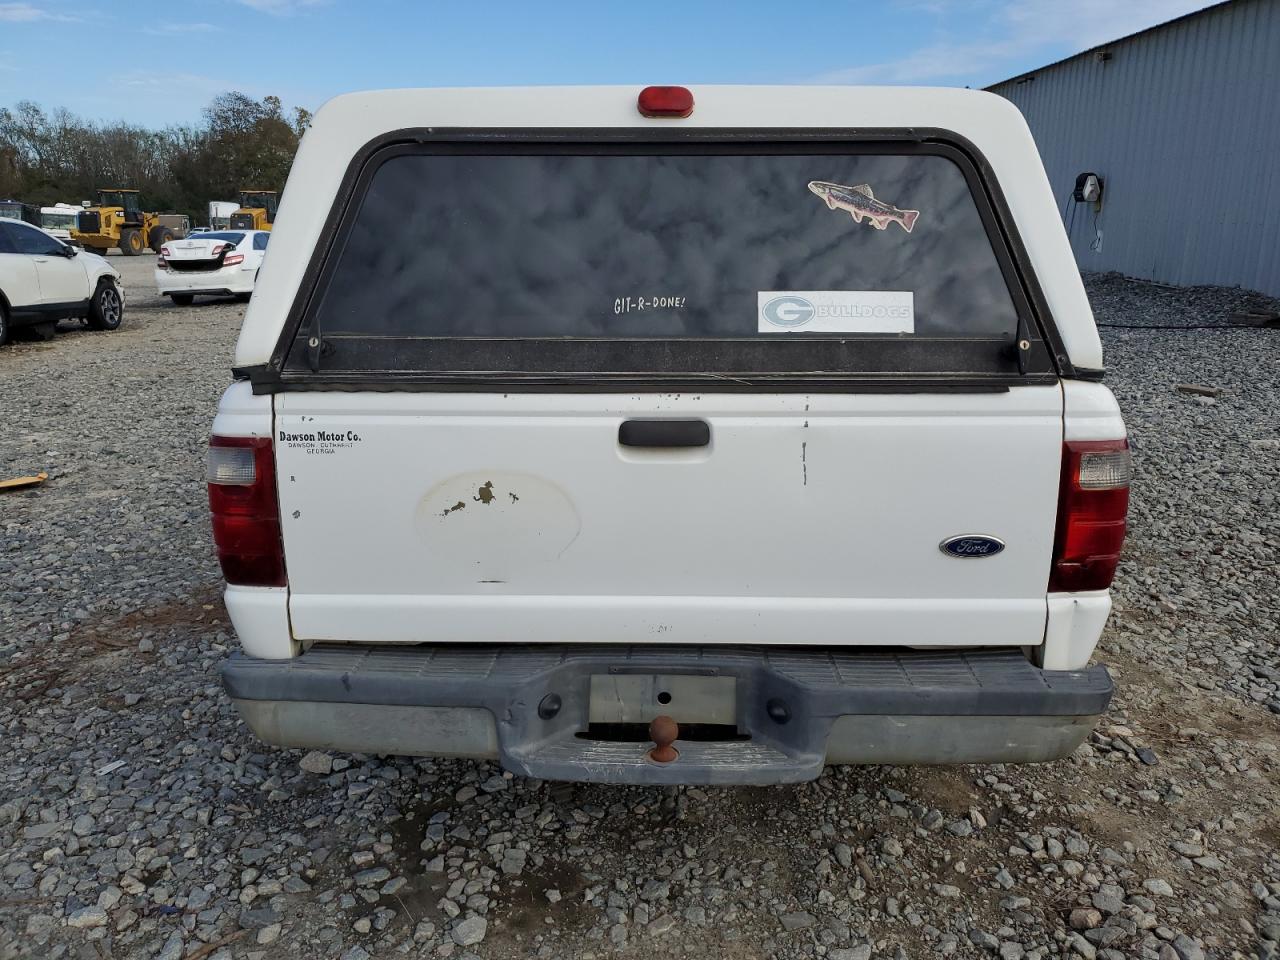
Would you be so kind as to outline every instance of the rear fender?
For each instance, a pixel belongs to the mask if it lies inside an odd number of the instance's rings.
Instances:
[[[302,651],[292,638],[288,612],[288,587],[254,587],[227,585],[224,598],[228,613],[244,651],[250,656],[268,660],[289,659]],[[255,396],[248,381],[239,381],[231,385],[222,395],[212,429],[214,435],[230,437],[271,437],[273,428],[273,399],[270,395]],[[280,477],[280,482],[287,482],[287,478]]]
[[[1110,590],[1049,594],[1045,640],[1039,659],[1041,666],[1049,670],[1075,670],[1084,668],[1092,655],[1106,623],[1111,607]],[[1111,391],[1101,383],[1063,379],[1064,440],[1077,441],[1122,439],[1127,435],[1120,409]]]

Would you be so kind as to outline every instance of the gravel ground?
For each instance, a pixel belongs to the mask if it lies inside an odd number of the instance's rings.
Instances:
[[[765,789],[654,789],[555,784],[513,779],[491,764],[279,752],[254,741],[220,691],[216,668],[233,642],[209,545],[201,466],[208,426],[244,307],[232,302],[178,309],[150,294],[150,258],[119,259],[131,296],[124,326],[113,334],[77,330],[0,351],[0,475],[50,471],[47,485],[0,499],[0,958],[135,958],[602,957],[875,958],[963,957],[1187,960],[1280,955],[1280,603],[1273,583],[1280,536],[1280,446],[1273,405],[1280,392],[1280,331],[1105,329],[1110,382],[1127,413],[1137,465],[1129,546],[1100,658],[1112,666],[1119,693],[1097,734],[1069,760],[1033,767],[833,768],[811,785]],[[1241,307],[1277,305],[1230,289],[1172,290],[1101,276],[1089,282],[1100,321],[1130,324],[1220,322]],[[1178,392],[1184,381],[1222,388],[1213,399]]]

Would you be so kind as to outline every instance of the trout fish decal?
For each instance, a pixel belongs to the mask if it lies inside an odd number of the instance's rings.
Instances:
[[[876,229],[885,230],[890,222],[898,223],[906,232],[910,233],[919,214],[919,210],[903,210],[875,198],[870,186],[866,184],[850,186],[821,181],[810,181],[807,186],[810,191],[825,201],[831,210],[845,210],[860,224],[864,218],[870,220]]]

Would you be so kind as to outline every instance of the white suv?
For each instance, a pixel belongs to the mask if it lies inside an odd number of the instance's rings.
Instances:
[[[7,343],[13,329],[24,326],[35,327],[50,335],[58,319],[86,319],[93,329],[115,330],[123,318],[124,296],[120,275],[103,257],[81,251],[58,240],[39,228],[19,221],[3,219],[0,223],[0,344]]]
[[[1108,671],[1089,662],[1110,608],[1109,591],[1125,532],[1130,464],[1124,422],[1102,378],[1102,347],[1031,133],[1013,105],[986,92],[896,88],[613,88],[400,90],[339,97],[320,110],[302,142],[274,230],[273,251],[245,320],[209,447],[209,492],[228,608],[244,649],[224,665],[223,682],[251,729],[272,744],[369,752],[490,757],[528,777],[643,783],[768,783],[816,778],[825,763],[1035,762],[1068,755],[1087,735],[1113,693]]]

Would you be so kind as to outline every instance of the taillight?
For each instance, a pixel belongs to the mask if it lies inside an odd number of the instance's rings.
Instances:
[[[1050,592],[1070,592],[1105,589],[1113,580],[1125,536],[1131,472],[1130,453],[1127,440],[1067,441],[1063,447],[1063,465],[1053,559],[1048,588]]]
[[[160,252],[160,256],[166,258],[170,257],[172,255],[170,249],[166,246],[162,246]]]
[[[677,86],[649,86],[641,90],[637,102],[638,110],[643,116],[653,118],[684,118],[692,115],[694,104],[693,94],[688,88]]]
[[[156,268],[160,270],[167,270],[168,266],[167,262],[162,255],[161,257],[157,257],[156,264]]]
[[[244,254],[230,254],[223,259],[223,266],[233,266],[242,263],[244,259]]]
[[[207,462],[207,475],[214,541],[225,578],[228,583],[253,586],[286,586],[286,578],[275,477],[275,465],[271,438],[213,437],[210,441]]]

